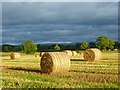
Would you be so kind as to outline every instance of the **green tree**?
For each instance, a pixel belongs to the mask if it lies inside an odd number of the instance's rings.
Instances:
[[[88,43],[85,41],[83,41],[80,46],[80,49],[86,50],[85,49],[89,48]]]
[[[59,51],[60,49],[60,47],[57,43],[54,47],[55,52],[56,51]]]
[[[9,52],[10,51],[8,46],[3,46],[2,49],[3,52]]]
[[[109,49],[113,50],[114,49],[115,41],[113,40],[109,40]]]
[[[97,38],[96,43],[97,47],[101,50],[107,50],[107,49],[109,46],[109,39],[105,36],[101,36]]]
[[[96,43],[94,42],[89,42],[89,47],[92,48],[96,48]]]
[[[115,49],[119,49],[120,45],[120,43],[117,41],[116,40],[114,47]]]
[[[36,52],[37,48],[37,47],[32,40],[26,40],[28,41],[23,42],[21,46],[22,46],[22,51],[27,54],[32,54]]]

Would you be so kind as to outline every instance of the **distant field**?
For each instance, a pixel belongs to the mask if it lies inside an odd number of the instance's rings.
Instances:
[[[98,61],[88,62],[90,61],[84,61],[82,54],[79,57],[77,56],[71,58],[71,67],[69,72],[65,73],[62,75],[49,75],[41,74],[40,71],[40,58],[33,55],[29,55],[21,54],[22,55],[20,59],[12,60],[9,58],[10,53],[4,53],[6,52],[1,53],[2,63],[2,88],[118,88],[118,67],[120,64],[118,65],[118,53],[113,51],[114,52],[102,52],[102,60]]]

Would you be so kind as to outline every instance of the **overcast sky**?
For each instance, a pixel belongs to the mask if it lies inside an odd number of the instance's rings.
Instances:
[[[106,36],[110,39],[116,40],[117,42],[118,36],[118,3],[116,2],[65,2],[5,2],[3,3],[2,4],[2,43],[5,44],[20,44],[26,40],[32,39],[35,43],[38,43],[42,44],[45,43],[61,43],[61,42],[65,43],[76,42],[87,41],[87,42],[96,40],[98,36]]]

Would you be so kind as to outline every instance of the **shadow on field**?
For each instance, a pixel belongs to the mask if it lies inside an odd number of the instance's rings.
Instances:
[[[13,67],[15,68],[10,67],[12,68],[8,68],[6,69],[17,70],[22,71],[33,72],[42,74],[41,70],[34,70],[25,68],[19,67]]]
[[[72,61],[86,61],[83,59],[69,59]]]
[[[6,68],[8,69],[20,71],[33,72],[31,73],[35,72],[33,73],[38,73],[42,75],[49,75],[49,73],[45,73],[40,70],[34,70],[25,68],[17,67],[12,67],[14,68],[10,67],[12,68]]]

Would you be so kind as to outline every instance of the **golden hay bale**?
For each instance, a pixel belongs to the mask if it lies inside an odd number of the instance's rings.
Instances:
[[[78,52],[76,56],[80,58],[83,58],[83,53],[82,52]]]
[[[75,52],[77,52],[77,56],[82,56],[82,52],[78,50]]]
[[[20,56],[20,53],[11,53],[10,59],[11,58],[12,59],[16,59],[20,58],[21,54]]]
[[[72,51],[72,56],[76,56],[77,54],[77,52],[76,51]]]
[[[63,51],[68,54],[69,57],[72,57],[73,54],[72,51],[68,50]]]
[[[46,52],[40,52],[40,55],[38,56],[42,57],[42,55]]]
[[[40,57],[37,53],[35,56],[36,57]]]
[[[56,74],[61,73],[59,74],[69,71],[70,67],[70,59],[68,55],[64,52],[46,52],[46,54],[45,52],[41,58],[40,68],[41,66],[41,72],[49,74]]]
[[[75,56],[79,56],[81,54],[79,52],[75,52],[78,54]]]
[[[96,48],[93,48],[85,50],[85,52],[83,54],[84,60],[89,61],[99,60],[101,58],[102,54],[100,50]]]

